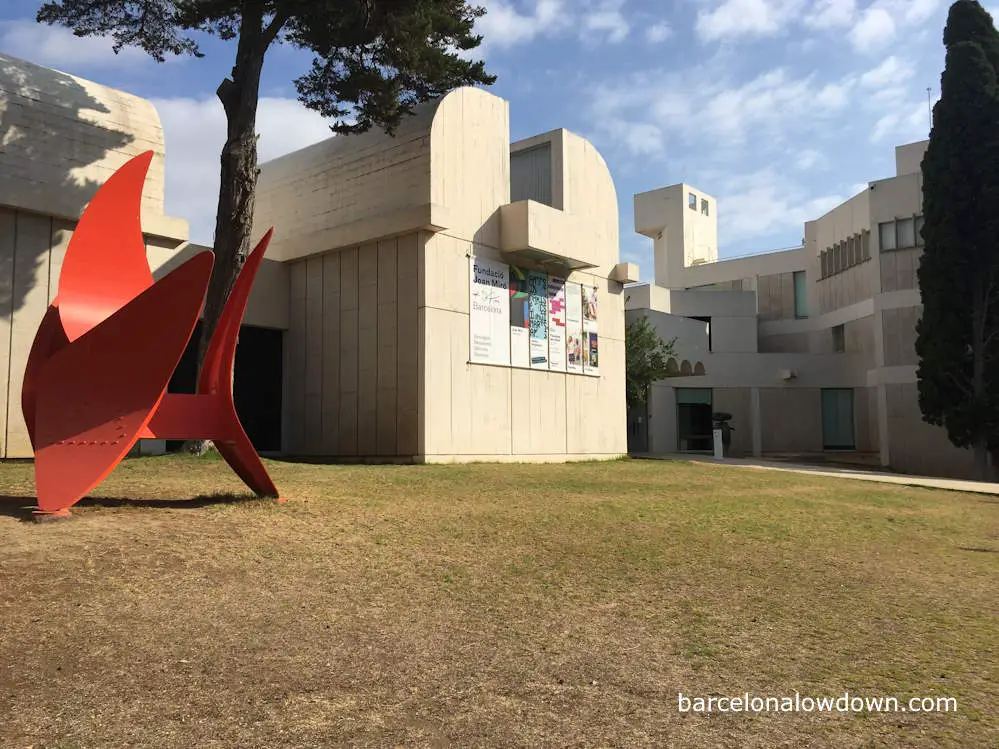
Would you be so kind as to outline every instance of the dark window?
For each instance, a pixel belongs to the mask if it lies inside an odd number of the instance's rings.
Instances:
[[[844,325],[833,326],[832,330],[833,351],[836,353],[845,353],[845,329]]]
[[[708,346],[708,350],[711,351],[713,350],[712,346],[711,325],[711,316],[705,317],[694,317],[692,318],[706,323],[707,327]]]
[[[701,198],[701,214],[705,216],[709,216],[709,209],[708,200]]]

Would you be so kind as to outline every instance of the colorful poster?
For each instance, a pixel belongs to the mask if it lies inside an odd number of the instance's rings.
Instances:
[[[598,333],[593,331],[584,333],[586,352],[584,355],[584,366],[585,374],[595,376],[599,376],[598,338]]]
[[[583,324],[584,331],[597,331],[598,302],[598,292],[597,287],[585,285],[582,288]]]
[[[470,260],[470,361],[476,363],[510,365],[509,306],[509,269],[507,265],[472,256]]]
[[[546,274],[530,271],[527,276],[527,281],[529,297],[529,321],[531,369],[548,369],[548,280]]]
[[[598,291],[596,286],[583,285],[582,289],[583,345],[583,365],[584,375],[599,376],[598,335]]]
[[[565,284],[566,310],[566,370],[571,373],[583,373],[582,316],[582,307],[581,288],[579,284],[570,282]]]
[[[529,320],[529,296],[527,284],[527,272],[515,266],[510,266],[509,305],[509,332],[511,356],[511,366],[527,368],[531,367]]]
[[[549,276],[548,281],[549,328],[548,336],[549,348],[549,369],[554,371],[566,372],[566,297],[565,292],[566,282],[564,278]]]

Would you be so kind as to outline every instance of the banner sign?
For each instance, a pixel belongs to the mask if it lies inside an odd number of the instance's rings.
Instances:
[[[528,270],[483,258],[470,257],[470,306],[469,310],[470,362],[599,376],[598,290],[595,286],[569,282],[566,278]]]
[[[583,334],[583,369],[585,375],[599,376],[598,337],[598,328],[597,324],[598,310],[598,290],[596,286],[583,285],[582,290]]]
[[[471,264],[470,343],[471,347],[470,362],[477,363],[510,365],[509,309],[509,269],[508,265],[479,258],[472,258]]]
[[[527,272],[515,266],[510,266],[509,308],[509,331],[511,354],[509,363],[513,366],[527,368],[531,367],[530,354],[530,334],[529,295],[527,285]]]
[[[527,281],[529,296],[530,363],[532,369],[548,369],[548,280],[546,274],[530,271],[527,276]]]
[[[566,372],[566,279],[552,276],[548,276],[549,367],[551,371]]]
[[[573,373],[583,373],[582,354],[582,311],[581,286],[577,283],[570,283],[565,285],[566,305],[566,337],[567,359],[567,371]]]

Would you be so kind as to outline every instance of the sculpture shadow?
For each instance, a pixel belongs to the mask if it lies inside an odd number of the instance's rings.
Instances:
[[[250,502],[273,502],[273,500],[259,498],[252,494],[218,493],[220,494],[200,495],[190,498],[155,499],[114,497],[86,497],[75,504],[73,509],[84,508],[100,508],[173,509],[192,510]],[[0,516],[10,517],[23,521],[33,520],[32,511],[37,508],[36,497],[0,495]]]
[[[115,129],[111,123],[94,124],[95,117],[112,113],[84,82],[64,73],[0,54],[0,210],[14,210],[15,218],[9,229],[14,236],[0,236],[0,245],[13,242],[15,250],[11,257],[0,256],[0,319],[10,319],[22,308],[28,296],[38,285],[45,284],[51,299],[58,279],[58,268],[48,266],[56,236],[60,230],[72,230],[84,208],[93,197],[103,180],[83,179],[78,174],[103,161],[109,153],[122,149],[134,140],[134,135]],[[49,221],[47,242],[34,235],[40,232],[38,221]],[[29,220],[36,225],[31,232],[18,232],[16,224]],[[0,222],[0,231],[7,232],[7,225]],[[19,237],[31,234],[26,241],[18,241]],[[67,143],[70,134],[77,136]]]

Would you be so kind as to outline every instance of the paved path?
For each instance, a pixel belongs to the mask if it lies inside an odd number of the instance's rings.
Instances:
[[[995,483],[928,477],[873,471],[856,468],[811,465],[754,459],[729,458],[719,459],[704,456],[675,454],[665,455],[637,454],[632,457],[644,459],[677,460],[701,462],[734,467],[781,471],[825,476],[835,478],[842,478],[957,491],[999,495],[999,483]]]

